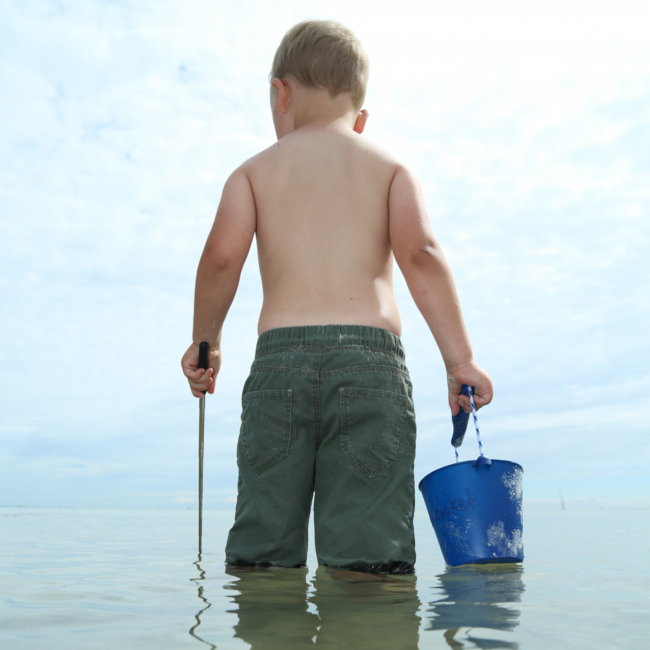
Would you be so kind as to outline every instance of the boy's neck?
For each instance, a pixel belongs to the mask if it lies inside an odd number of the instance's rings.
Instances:
[[[279,110],[280,102],[276,102],[274,113],[274,120],[277,134],[279,139],[295,130],[305,128],[328,129],[334,129],[342,131],[355,129],[358,112],[348,93],[343,93],[332,98],[327,89],[313,89],[291,81],[287,83],[283,106],[284,110]]]
[[[294,125],[294,129],[310,126],[325,128],[329,126],[352,129],[357,115],[357,111],[347,94],[341,94],[331,99],[328,89],[301,88],[294,93],[292,110]]]

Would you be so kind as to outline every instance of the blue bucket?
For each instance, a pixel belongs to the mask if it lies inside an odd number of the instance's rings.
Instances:
[[[522,488],[523,468],[518,463],[502,460],[492,460],[484,456],[472,393],[467,386],[463,386],[463,393],[470,396],[480,452],[478,460],[458,462],[458,447],[462,444],[469,417],[463,410],[452,419],[454,426],[452,444],[456,449],[456,463],[438,469],[424,477],[419,485],[446,563],[452,566],[474,563],[522,562],[524,558],[523,538]]]

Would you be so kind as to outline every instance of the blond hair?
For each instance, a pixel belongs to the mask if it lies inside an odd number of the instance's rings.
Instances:
[[[333,21],[309,20],[297,24],[285,34],[275,54],[269,79],[291,77],[299,83],[309,87],[328,89],[332,98],[344,92],[349,92],[356,108],[361,108],[365,96],[369,73],[369,59],[361,43],[352,31],[341,24]],[[273,99],[275,87],[271,86],[271,91]]]

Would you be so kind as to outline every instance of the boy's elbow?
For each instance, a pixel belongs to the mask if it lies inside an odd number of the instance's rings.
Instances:
[[[435,242],[424,242],[418,246],[410,249],[405,257],[404,263],[399,266],[416,269],[426,268],[432,265],[437,265],[444,261],[444,257],[440,246]]]
[[[209,246],[204,251],[201,260],[201,266],[207,271],[212,274],[217,273],[223,273],[235,271],[239,272],[243,263],[239,264],[236,256],[230,251],[226,251],[219,247]]]
[[[412,252],[412,256],[415,262],[419,262],[424,260],[437,259],[439,258],[440,251],[438,246],[435,244],[428,243],[423,246]]]

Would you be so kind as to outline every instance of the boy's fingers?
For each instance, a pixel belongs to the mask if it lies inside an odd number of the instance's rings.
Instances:
[[[201,376],[193,379],[190,383],[194,384],[196,388],[200,388],[202,390],[207,390],[211,382],[212,378],[210,369],[203,372]]]
[[[492,400],[492,393],[487,393],[482,395],[480,394],[474,394],[474,403],[477,411],[484,406],[488,405]],[[463,409],[467,412],[471,412],[471,403],[468,397],[462,394],[458,399]]]
[[[452,417],[457,415],[461,411],[461,406],[459,402],[458,397],[455,395],[449,394],[449,404],[451,411]]]
[[[189,378],[190,377],[200,376],[205,370],[201,368],[198,368],[196,364],[186,363],[188,364],[182,364],[182,371],[185,376]]]
[[[190,386],[193,396],[198,397],[204,397],[205,393],[208,392],[201,389],[199,389],[191,387]]]
[[[205,386],[205,392],[209,394],[213,394],[214,392],[215,379],[214,376],[214,370],[210,367],[206,372],[207,383]]]
[[[493,396],[493,393],[491,389],[484,389],[483,391],[479,391],[474,395],[474,399],[477,410],[478,409],[489,404],[492,400]]]
[[[461,408],[466,412],[471,412],[471,405],[468,397],[462,395],[458,397],[458,401],[460,408]]]
[[[198,377],[188,378],[188,382],[193,395],[196,397],[202,397],[206,391],[212,395],[214,392],[215,382],[216,378],[214,375],[214,369],[209,368],[206,370],[198,369],[197,374],[201,375]]]

